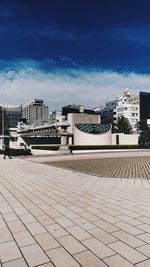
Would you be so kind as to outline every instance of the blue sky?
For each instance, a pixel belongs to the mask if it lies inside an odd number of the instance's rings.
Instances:
[[[134,94],[140,90],[149,91],[150,71],[150,2],[146,0],[72,0],[0,0],[0,94],[3,102],[10,104],[18,104],[28,102],[31,98],[38,97],[42,97],[51,109],[58,109],[63,105],[70,103],[79,103],[91,107],[102,105],[105,101],[115,97],[123,91],[127,86]]]

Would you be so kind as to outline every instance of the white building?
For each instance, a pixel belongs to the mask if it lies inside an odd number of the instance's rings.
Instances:
[[[22,106],[22,118],[25,119],[26,119],[27,123],[36,125],[40,125],[48,121],[48,106],[45,106],[43,102],[43,99],[35,99],[30,102]]]
[[[139,96],[133,95],[131,95],[127,89],[126,89],[121,96],[117,97],[115,100],[107,102],[105,107],[100,109],[100,113],[102,118],[112,118],[115,120],[122,116],[128,119],[131,125],[133,133],[136,133],[137,129],[137,123],[139,120]]]

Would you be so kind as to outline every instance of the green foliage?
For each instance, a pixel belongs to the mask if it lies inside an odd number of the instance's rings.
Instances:
[[[120,117],[119,117],[116,123],[116,130],[117,128],[116,132],[118,133],[131,134],[132,132],[132,128],[128,119],[122,116]]]

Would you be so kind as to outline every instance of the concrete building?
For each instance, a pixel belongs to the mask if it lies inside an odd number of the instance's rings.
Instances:
[[[82,106],[84,105],[80,105],[70,104],[70,105],[62,107],[62,115],[66,117],[67,120],[67,115],[70,113],[74,113],[79,114],[83,113],[88,114],[95,114],[95,111],[91,109],[86,109]]]
[[[54,112],[50,112],[49,117],[49,123],[56,123],[56,124],[65,122],[66,120],[65,116],[63,116],[61,111],[52,111]]]
[[[69,126],[67,129],[67,132],[70,133],[74,133],[74,125],[77,124],[100,124],[100,116],[95,114],[87,114],[83,113],[79,114],[73,113],[69,113],[67,117],[67,121]]]
[[[150,118],[150,93],[146,92],[140,92],[140,118],[141,122],[143,120],[149,120]]]
[[[22,116],[22,109],[21,105],[19,106],[3,104],[0,104],[1,107],[4,108],[5,112],[5,115],[8,121],[8,124],[10,128],[16,128],[19,121],[20,123]]]
[[[44,99],[35,99],[30,102],[22,106],[22,118],[25,119],[28,124],[41,125],[45,122],[48,122],[48,106],[45,106],[43,100]]]
[[[121,96],[117,97],[118,98],[112,101],[106,102],[106,106],[102,108],[98,111],[95,112],[98,112],[101,116],[102,120],[106,118],[109,119],[113,118],[111,119],[117,120],[118,118],[123,116],[124,117],[128,119],[131,125],[133,133],[136,133],[137,129],[137,123],[140,119],[139,104],[139,96],[137,95],[131,95],[127,89],[126,89]]]
[[[110,145],[112,144],[111,135],[111,128],[109,124],[104,124],[106,125],[100,124],[75,124],[74,127],[74,145]]]

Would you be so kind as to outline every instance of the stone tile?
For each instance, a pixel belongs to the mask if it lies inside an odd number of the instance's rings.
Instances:
[[[28,213],[27,209],[26,209],[22,206],[23,207],[18,207],[14,208],[15,213],[18,215],[27,214]]]
[[[26,260],[30,267],[31,267],[42,264],[49,262],[49,260],[45,253],[44,252],[39,246],[40,245],[34,244],[29,246],[23,247],[22,246],[21,250]]]
[[[86,248],[77,240],[73,237],[69,235],[70,236],[66,236],[64,237],[58,238],[58,240],[61,244],[70,254],[74,254],[85,251],[86,250],[88,249]]]
[[[99,219],[98,217],[89,212],[83,212],[79,214],[81,215],[79,216],[81,216],[86,219],[90,222],[91,222],[95,221]]]
[[[62,216],[62,214],[54,209],[52,208],[48,210],[46,210],[46,214],[47,214],[52,218],[56,218]]]
[[[30,208],[28,209],[31,214],[36,217],[37,216],[41,216],[45,214],[41,209],[37,208]]]
[[[29,212],[28,214],[20,215],[19,217],[24,224],[35,222],[38,221],[33,217],[35,216],[32,216]]]
[[[88,230],[88,231],[90,234],[105,244],[109,244],[109,243],[117,241],[117,239],[112,235],[106,232],[99,228],[94,228],[96,229]]]
[[[121,213],[117,211],[107,207],[103,207],[101,210],[105,213],[106,213],[112,216],[117,216],[117,219],[120,214],[121,216]]]
[[[145,245],[138,248],[136,249],[139,251],[145,255],[145,256],[150,257],[150,245],[148,244]]]
[[[132,247],[135,248],[139,246],[141,246],[145,244],[144,242],[137,238],[131,235],[126,232],[122,231],[118,231],[118,232],[113,233],[113,237],[114,236],[127,244]]]
[[[8,262],[4,263],[3,266],[4,267],[28,267],[28,266],[23,258],[22,258]]]
[[[83,211],[85,210],[75,205],[73,205],[71,206],[67,207],[74,212],[77,213],[85,212]]]
[[[62,212],[64,216],[65,216],[72,220],[75,219],[79,218],[80,216],[74,212],[69,210],[65,211]]]
[[[96,221],[93,223],[105,231],[109,233],[111,233],[119,230],[120,229],[115,226],[103,220],[98,220],[100,221]]]
[[[134,236],[138,235],[143,233],[144,232],[136,227],[134,227],[124,222],[122,222],[120,223],[115,224],[117,227],[125,231]]]
[[[26,225],[26,226],[30,232],[34,235],[35,235],[46,232],[46,229],[38,222],[32,222],[34,223],[30,223]]]
[[[148,233],[150,233],[150,225],[146,224],[141,224],[143,225],[140,225],[137,227],[143,230]]]
[[[53,263],[51,262],[48,263],[40,265],[40,267],[54,267]]]
[[[137,236],[137,237],[145,242],[150,244],[150,234],[148,233],[144,233],[142,234]]]
[[[50,215],[49,217],[46,213],[45,215],[39,216],[35,218],[44,226],[52,224],[56,223],[55,222],[51,217],[50,219]]]
[[[47,253],[50,258],[55,265],[55,266],[60,267],[80,267],[80,266],[67,251],[63,248],[58,248],[56,249],[52,249],[54,250],[47,251]]]
[[[143,223],[150,224],[150,218],[148,217],[142,216],[144,217],[139,217],[138,219],[140,222],[141,225]],[[142,222],[142,223],[141,224],[141,222]]]
[[[59,237],[63,236],[68,235],[67,231],[65,231],[62,227],[57,224],[51,224],[53,225],[46,226],[46,228],[48,231],[49,232],[55,237],[57,237],[55,238]]]
[[[48,250],[56,248],[60,246],[60,245],[52,235],[48,233],[42,233],[44,234],[35,235],[35,238],[42,248],[44,250]]]
[[[0,246],[0,258],[2,263],[9,261],[11,261],[22,257],[22,256],[17,246],[14,241],[8,241],[10,242],[1,243]]]
[[[107,246],[105,245],[101,242],[95,238],[93,238],[86,240],[82,241],[83,244],[97,256],[101,259],[111,256],[115,254],[115,252]]]
[[[108,223],[112,223],[111,224],[120,222],[120,220],[106,213],[101,213],[103,214],[99,214],[98,217],[108,222]]]
[[[0,207],[0,211],[4,216],[5,213],[9,213],[13,212],[13,209],[9,206],[5,207]]]
[[[10,232],[6,227],[5,229],[1,229],[0,232],[0,243],[1,243],[13,240],[13,238]]]
[[[68,211],[68,209],[64,206],[60,204],[57,204],[52,207],[57,210],[59,212]]]
[[[8,226],[10,229],[12,233],[20,232],[21,231],[25,231],[26,229],[22,222],[18,220],[19,221],[8,222]]]
[[[136,226],[141,224],[140,220],[139,222],[139,217],[138,220],[130,217],[126,215],[121,215],[116,217],[118,218],[118,219],[132,225],[132,226]]]
[[[7,213],[3,215],[3,219],[4,218],[6,222],[9,222],[18,220],[18,216],[13,212],[11,213]]]
[[[105,263],[104,263],[97,257],[91,252],[90,251],[87,251],[74,255],[74,258],[80,263],[82,267],[107,267]],[[120,265],[119,267],[121,267]]]
[[[135,264],[141,261],[143,261],[147,259],[144,255],[132,248],[124,243],[120,241],[117,241],[117,242],[110,244],[109,245],[110,249],[111,248],[123,257],[125,258],[132,263]]]
[[[119,255],[114,255],[112,256],[105,259],[104,258],[104,262],[108,264],[109,267],[131,267],[136,266],[132,264]]]
[[[139,267],[149,267],[150,265],[150,259],[147,260],[137,264],[136,266]]]
[[[96,228],[95,224],[94,224],[83,218],[78,218],[80,219],[73,220],[74,222],[80,226],[85,230],[87,230],[91,229]]]
[[[137,218],[141,216],[141,215],[136,212],[133,212],[127,209],[121,209],[120,212],[124,214],[130,216],[128,217]]]
[[[68,227],[67,230],[68,232],[80,241],[82,240],[91,238],[91,235],[81,228],[82,227],[76,226],[72,226],[74,227]]]
[[[63,227],[65,227],[74,226],[75,224],[73,221],[64,216],[59,217],[55,218],[55,221]]]
[[[36,243],[35,239],[33,238],[31,234],[27,231],[20,231],[22,232],[14,233],[14,237],[19,247],[27,246],[32,244]]]
[[[98,209],[91,206],[87,206],[89,207],[85,207],[84,209],[89,212],[95,215],[97,215],[101,213],[102,213],[101,210]],[[103,206],[102,205],[102,207],[103,207]]]
[[[0,229],[8,228],[7,227],[7,226],[4,220],[2,219],[0,219]]]

